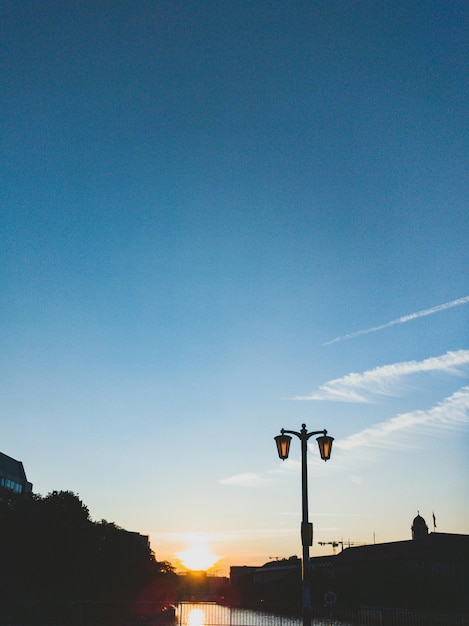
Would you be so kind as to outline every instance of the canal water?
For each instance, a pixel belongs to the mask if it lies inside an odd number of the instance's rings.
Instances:
[[[261,611],[256,611],[238,608],[232,608],[212,603],[202,603],[182,602],[177,605],[176,616],[178,626],[302,626],[302,622],[301,618],[294,618]],[[325,619],[312,619],[312,626],[352,626],[351,622],[332,620],[330,617]]]

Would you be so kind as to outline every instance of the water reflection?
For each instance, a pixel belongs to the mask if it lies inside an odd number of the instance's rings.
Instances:
[[[238,608],[232,608],[212,603],[191,603],[179,603],[177,609],[177,620],[178,626],[301,626],[301,620],[273,614],[265,612]]]
[[[289,617],[261,611],[256,611],[238,608],[231,608],[213,603],[196,603],[184,602],[177,605],[177,626],[302,626],[302,620],[298,618]],[[312,620],[312,626],[351,626],[351,622],[347,620],[341,620],[333,619],[330,617],[320,619],[316,618]]]
[[[187,626],[203,626],[205,622],[205,614],[202,609],[198,609],[192,608],[188,614],[187,621]]]
[[[177,620],[178,626],[230,626],[231,622],[231,615],[230,608],[213,603],[205,603],[183,602],[178,604],[177,609]]]

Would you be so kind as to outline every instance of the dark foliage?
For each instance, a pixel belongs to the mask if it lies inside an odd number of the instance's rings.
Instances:
[[[5,494],[0,499],[0,601],[19,602],[35,602],[110,601],[114,600],[135,602],[142,596],[164,606],[175,600],[177,577],[169,563],[156,561],[144,536],[129,532],[107,521],[93,522],[89,516],[89,511],[77,495],[68,491],[54,491],[46,496]]]

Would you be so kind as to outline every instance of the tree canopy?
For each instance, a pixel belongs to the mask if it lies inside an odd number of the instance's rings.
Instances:
[[[113,523],[103,520],[96,522],[91,520],[88,509],[78,496],[70,491],[53,491],[44,497],[32,494],[27,495],[3,493],[0,498],[0,556],[2,563],[0,574],[0,600],[18,601],[47,600],[73,601],[82,600],[92,601],[105,600],[135,601],[143,595],[164,605],[174,601],[177,583],[177,576],[168,562],[157,562],[145,536],[125,530]]]

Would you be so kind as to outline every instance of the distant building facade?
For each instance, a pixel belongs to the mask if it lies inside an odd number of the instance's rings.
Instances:
[[[310,559],[312,601],[314,606],[323,606],[328,595],[332,593],[338,607],[378,607],[439,609],[446,610],[469,610],[469,535],[429,532],[425,520],[418,514],[412,525],[412,539],[386,543],[349,547],[332,556],[315,557]],[[250,601],[266,607],[288,609],[301,606],[301,559],[292,558],[267,563],[251,573],[251,584],[248,588]],[[239,584],[233,576],[232,583],[246,594]]]
[[[288,559],[279,559],[267,563],[260,567],[230,567],[230,578],[231,598],[234,604],[236,603],[254,608],[262,608],[268,610],[274,610],[278,609],[295,612],[299,610],[301,599],[301,560],[295,556]]]
[[[33,486],[27,479],[25,471],[22,463],[5,454],[0,451],[0,489],[8,490],[18,494],[25,493],[31,493]]]
[[[413,540],[345,548],[338,556],[311,559],[312,577],[312,588],[315,602],[319,603],[327,591],[333,591],[337,597],[337,601],[346,606],[386,606],[390,607],[464,609],[469,608],[469,535],[425,532],[424,523],[417,521],[417,532],[413,529]]]

